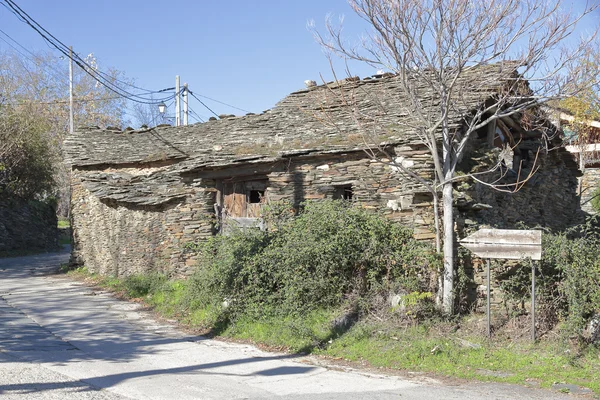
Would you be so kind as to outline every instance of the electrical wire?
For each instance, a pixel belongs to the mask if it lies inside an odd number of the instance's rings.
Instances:
[[[192,96],[198,101],[207,109],[218,118],[220,117],[210,108],[191,91],[188,90],[188,93]]]
[[[194,115],[190,114],[190,117],[196,120],[197,122],[204,123],[205,121],[198,117]]]
[[[206,121],[188,105],[188,110],[189,112],[192,116],[195,119],[199,122],[205,123],[204,122]]]
[[[109,90],[132,101],[145,104],[156,104],[170,100],[178,94],[164,98],[151,100],[138,94],[132,93],[113,83],[113,81],[147,92],[147,94],[161,92],[165,90],[153,91],[141,88],[118,79],[90,66],[88,63],[75,53],[71,55],[68,47],[54,36],[24,11],[13,0],[3,0],[5,8],[10,7],[10,11],[17,16],[17,18],[28,25],[38,33],[47,42],[63,54],[68,57],[94,79]]]
[[[215,99],[211,98],[207,96],[201,95],[199,94],[198,96],[226,106],[230,107],[234,109],[248,113],[252,113],[252,112],[235,106],[231,105]]]
[[[121,96],[115,96],[113,97],[96,98],[84,99],[73,99],[74,104],[75,103],[84,103],[98,101],[102,101],[120,99],[123,97]],[[26,104],[67,104],[71,102],[68,100],[56,100],[54,101],[41,102],[33,101],[27,101]]]
[[[132,101],[145,104],[157,104],[169,101],[181,93],[178,93],[158,99],[144,97],[140,94],[132,93],[119,86],[114,83],[115,82],[143,91],[146,95],[150,94],[161,93],[175,89],[173,88],[168,88],[155,91],[139,87],[128,82],[123,81],[100,70],[93,67],[76,53],[72,52],[66,45],[53,35],[36,21],[12,0],[1,0],[5,3],[0,3],[17,17],[21,21],[27,24],[33,29],[49,44],[63,54],[68,57],[94,79],[109,90],[120,96]],[[198,95],[207,99],[238,110],[249,113],[249,111],[215,99],[202,95]],[[197,96],[192,91],[188,92],[203,106],[218,118],[218,114],[209,107]],[[28,52],[33,55],[32,53],[13,39],[7,33],[0,31],[6,36]],[[22,53],[4,40],[8,44],[23,56]]]
[[[31,57],[25,54],[1,36],[0,39],[9,46],[16,52],[24,58],[34,63],[41,61],[52,71],[45,71],[58,80],[62,80],[64,85],[66,79],[64,75],[64,71],[60,71],[55,67],[53,65],[46,62],[37,55],[26,48],[0,28],[0,34],[5,36],[18,46],[31,55]],[[84,99],[73,98],[73,103],[84,103],[96,101],[116,100],[124,97],[119,96]],[[29,101],[28,104],[67,104],[71,101],[65,100],[56,100],[52,101]],[[171,88],[166,88],[156,92],[163,92],[176,89],[172,86]]]
[[[4,31],[0,29],[0,33],[7,37],[9,39],[28,53],[34,58],[32,58],[24,54],[18,49],[5,39],[1,37],[0,38],[5,43],[24,58],[29,60],[34,63],[38,60],[44,61],[40,57],[36,55],[32,52],[23,46],[13,38]],[[67,80],[63,73],[50,64],[46,62],[43,63],[57,74],[52,73],[51,75],[60,80],[65,81]]]

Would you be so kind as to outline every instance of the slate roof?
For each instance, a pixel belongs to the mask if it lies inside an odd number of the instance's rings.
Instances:
[[[413,131],[419,128],[410,101],[399,88],[399,77],[387,74],[364,79],[347,79],[297,91],[284,98],[272,109],[261,114],[229,118],[181,127],[159,127],[124,132],[97,128],[80,128],[64,142],[65,161],[73,167],[93,170],[81,176],[84,185],[99,198],[141,205],[159,205],[183,196],[183,189],[178,181],[180,173],[246,163],[269,163],[296,155],[359,151],[365,146],[361,128],[373,129],[375,133],[367,139],[374,143],[405,144],[419,142]],[[509,83],[518,78],[513,64],[495,64],[471,69],[461,76],[457,84],[450,119],[452,126],[459,126],[462,119]],[[419,94],[419,112],[438,114],[439,100],[422,82],[412,81]],[[141,176],[124,171],[144,164],[156,166],[161,163],[165,166],[152,173]]]
[[[274,108],[259,115],[247,115],[180,127],[163,127],[125,132],[93,128],[81,128],[65,140],[64,149],[67,163],[77,167],[94,166],[112,166],[172,160],[186,161],[182,168],[218,166],[253,157],[268,158],[288,156],[296,151],[304,152],[308,150],[317,152],[356,149],[362,142],[361,131],[351,110],[344,102],[356,104],[356,108],[360,110],[363,123],[369,125],[369,118],[376,118],[380,129],[375,138],[390,142],[410,141],[411,131],[416,125],[411,108],[406,106],[410,102],[398,88],[398,76],[378,76],[373,78],[360,80],[346,80],[340,83],[331,83],[297,91],[284,98]],[[496,64],[473,69],[463,74],[457,85],[461,89],[450,119],[456,123],[493,94],[508,81],[516,79],[513,68]],[[426,86],[413,82],[420,92],[421,111],[437,113],[438,101]],[[358,136],[354,140],[350,139],[354,133]]]

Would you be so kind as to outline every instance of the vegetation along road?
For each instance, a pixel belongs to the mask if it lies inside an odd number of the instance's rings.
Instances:
[[[513,385],[485,383],[447,383],[417,375],[410,379],[330,366],[318,358],[264,352],[252,346],[228,343],[185,334],[173,326],[154,320],[136,304],[117,300],[107,293],[96,291],[57,273],[58,267],[68,259],[68,252],[0,259],[0,394],[3,399],[52,399],[56,398],[91,399],[188,399],[250,399],[254,398],[329,399],[457,399],[568,398],[559,393]]]

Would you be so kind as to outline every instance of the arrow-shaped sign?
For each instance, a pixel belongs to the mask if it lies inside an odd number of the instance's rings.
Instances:
[[[529,257],[533,260],[541,260],[542,250],[542,232],[539,230],[518,230],[496,229],[480,229],[480,230],[461,240],[460,244],[482,258],[519,259]]]

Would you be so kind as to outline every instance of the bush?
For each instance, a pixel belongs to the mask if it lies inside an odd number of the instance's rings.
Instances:
[[[600,314],[600,238],[594,234],[572,239],[568,239],[565,235],[557,235],[548,239],[546,262],[556,266],[559,271],[556,275],[557,281],[556,286],[560,295],[560,300],[566,304],[563,308],[563,317],[567,323],[567,330],[582,337],[588,321],[596,314]]]
[[[565,330],[568,334],[575,335],[583,339],[585,327],[594,314],[600,314],[600,236],[597,231],[595,221],[589,221],[586,224],[562,233],[544,233],[542,246],[543,250],[542,260],[538,265],[536,276],[536,293],[538,308],[538,323],[543,324],[543,328],[550,329],[559,321],[563,321]],[[524,302],[531,297],[531,270],[528,264],[522,264],[510,278],[503,280],[501,286],[507,297],[518,302]]]
[[[269,226],[277,226],[277,230],[266,232],[253,230],[212,238],[201,249],[199,266],[190,283],[190,305],[214,310],[210,317],[213,321],[219,318],[234,318],[241,313],[259,315],[290,314],[304,314],[311,311],[341,306],[345,302],[351,300],[356,304],[367,293],[395,291],[406,293],[428,291],[430,273],[438,261],[428,246],[413,239],[411,230],[392,223],[383,217],[342,201],[307,202],[298,217],[285,221],[267,221]],[[276,215],[290,215],[285,212],[277,212]]]
[[[152,274],[144,274],[128,276],[123,281],[123,286],[129,298],[141,298],[153,293],[159,292],[167,282],[167,278],[164,274],[154,273]]]
[[[7,197],[17,197],[25,199],[42,199],[52,194],[55,188],[55,182],[54,175],[56,167],[57,158],[51,137],[47,132],[48,126],[29,110],[16,110],[7,106],[0,106],[0,195]]]
[[[598,188],[595,188],[592,194],[591,201],[592,208],[596,213],[600,213],[600,186],[596,187]]]

